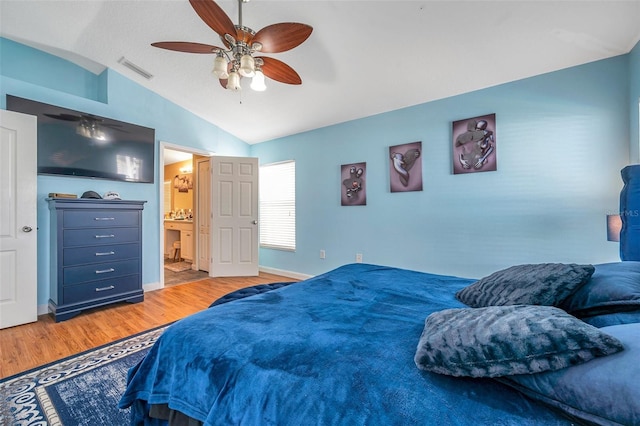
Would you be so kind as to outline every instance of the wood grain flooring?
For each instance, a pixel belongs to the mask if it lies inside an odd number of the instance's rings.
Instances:
[[[7,377],[131,335],[170,323],[206,308],[215,300],[237,289],[259,284],[286,281],[297,281],[290,278],[261,272],[258,277],[210,278],[191,283],[183,284],[145,293],[145,299],[142,303],[130,304],[125,302],[86,311],[66,321],[55,323],[50,315],[40,315],[37,322],[0,330],[0,378]]]

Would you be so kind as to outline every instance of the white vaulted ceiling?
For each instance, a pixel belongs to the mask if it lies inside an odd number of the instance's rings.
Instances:
[[[257,31],[270,24],[282,22],[299,22],[311,25],[314,30],[308,40],[289,52],[267,55],[284,61],[299,73],[303,82],[301,86],[285,85],[268,79],[266,92],[253,92],[244,81],[242,94],[225,91],[211,73],[214,55],[180,53],[154,48],[149,44],[159,41],[187,41],[220,45],[220,39],[197,15],[187,0],[78,0],[72,1],[0,0],[0,35],[68,59],[96,73],[109,67],[249,143],[255,143],[479,89],[627,53],[640,40],[640,0],[626,1],[359,1],[253,0],[243,6],[243,24]],[[218,4],[234,22],[239,21],[237,0],[219,0]],[[147,81],[118,62],[123,57],[150,73],[154,77]]]

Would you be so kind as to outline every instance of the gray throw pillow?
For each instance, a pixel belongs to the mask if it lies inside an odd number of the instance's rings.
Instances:
[[[478,307],[512,305],[523,304],[534,305],[558,306],[566,299],[586,283],[594,272],[595,268],[591,265],[564,264],[558,263],[546,263],[542,264],[528,264],[514,266],[494,273],[460,290],[456,294],[457,299],[469,306]]]
[[[629,324],[607,327],[601,330],[621,341],[625,347],[624,351],[611,356],[599,358],[587,363],[560,370],[531,375],[518,375],[495,379],[517,389],[532,398],[552,406],[576,418],[586,420],[588,424],[609,425],[640,425],[640,341],[640,323]]]
[[[414,360],[418,368],[436,373],[454,376],[483,377],[494,377],[557,370],[621,351],[624,347],[618,340],[555,307],[522,305],[449,309],[433,313],[427,318],[417,349]]]

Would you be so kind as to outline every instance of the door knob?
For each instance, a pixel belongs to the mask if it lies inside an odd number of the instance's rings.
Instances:
[[[29,226],[23,226],[22,229],[23,232],[31,232],[32,230],[33,229]]]
[[[255,219],[252,223],[255,225],[259,224],[258,223],[257,219],[256,221]]]

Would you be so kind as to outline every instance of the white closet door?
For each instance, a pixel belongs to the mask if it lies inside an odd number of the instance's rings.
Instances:
[[[36,211],[37,189],[37,117],[0,109],[0,329],[37,321],[37,215]]]

